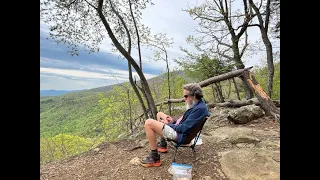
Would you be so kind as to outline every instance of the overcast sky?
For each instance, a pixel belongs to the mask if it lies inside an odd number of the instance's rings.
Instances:
[[[73,90],[88,89],[128,81],[127,61],[117,56],[110,53],[110,41],[108,37],[101,45],[101,51],[98,53],[89,54],[80,49],[80,56],[72,56],[67,53],[68,49],[66,45],[58,44],[52,40],[48,39],[48,29],[46,25],[41,22],[40,25],[40,90],[47,90],[51,89],[60,90]],[[184,47],[191,51],[196,50],[185,42],[188,35],[195,34],[194,30],[197,24],[186,12],[181,10],[187,7],[187,4],[196,3],[200,2],[193,0],[153,0],[155,5],[148,8],[143,12],[143,18],[142,22],[146,25],[151,28],[152,33],[167,33],[168,38],[173,38],[174,43],[172,48],[168,49],[169,62],[171,70],[176,65],[172,60],[185,55],[180,51],[179,46]],[[151,54],[142,49],[143,61],[143,71],[147,79],[158,75],[165,71],[165,61],[153,61],[148,58]],[[259,65],[264,62],[265,52],[261,51],[251,57],[244,57],[243,60],[246,67]],[[261,38],[257,28],[251,28],[248,33],[252,42]],[[133,50],[132,55],[136,60],[137,52]]]

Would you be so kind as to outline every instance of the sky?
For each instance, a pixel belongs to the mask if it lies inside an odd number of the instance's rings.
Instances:
[[[111,41],[108,37],[103,41],[100,47],[101,51],[97,53],[90,54],[80,49],[78,56],[72,56],[67,53],[68,49],[66,45],[58,44],[53,40],[47,39],[49,30],[46,24],[40,22],[40,90],[76,90],[89,89],[124,82],[128,82],[128,72],[127,61],[123,58],[119,57],[117,53],[111,52]],[[173,38],[174,44],[168,50],[168,54],[170,70],[178,65],[172,59],[183,57],[184,53],[178,48],[181,46],[192,52],[196,51],[194,47],[186,43],[187,36],[196,34],[194,29],[197,27],[197,22],[192,19],[187,12],[182,11],[189,4],[200,3],[195,0],[174,0],[176,1],[153,0],[155,5],[148,8],[143,12],[142,21],[146,26],[150,27],[152,33],[167,33],[168,38]],[[147,79],[157,76],[165,71],[166,65],[164,61],[156,61],[148,59],[153,53],[142,48],[143,71]],[[261,51],[249,57],[244,57],[243,60],[246,67],[259,65],[264,62],[265,56],[265,52]],[[248,33],[251,40],[253,42],[260,38],[260,31],[256,28],[251,28]],[[134,59],[138,59],[138,52],[133,50],[132,55]],[[134,76],[139,77],[134,72]]]

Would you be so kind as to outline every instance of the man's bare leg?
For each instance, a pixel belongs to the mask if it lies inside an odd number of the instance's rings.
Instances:
[[[151,150],[156,150],[157,148],[156,139],[156,135],[158,135],[162,137],[162,130],[164,123],[159,122],[152,119],[147,119],[145,123],[145,131],[149,142],[149,146]]]
[[[160,155],[157,150],[156,137],[156,135],[158,135],[162,136],[162,130],[164,123],[162,123],[158,121],[152,119],[148,119],[145,123],[145,130],[149,143],[150,148],[151,150],[151,154],[145,158],[141,160],[140,161],[142,166],[146,167],[159,166],[161,165],[160,156]]]
[[[160,143],[160,144],[158,148],[158,151],[163,153],[167,152],[167,144],[166,140],[162,137],[161,136]],[[157,115],[157,120],[160,122],[164,123],[168,123],[167,118],[168,115],[162,112],[158,112]]]

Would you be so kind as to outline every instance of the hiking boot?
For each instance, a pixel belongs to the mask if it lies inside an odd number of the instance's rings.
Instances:
[[[167,145],[166,141],[161,141],[157,143],[157,148],[158,152],[165,153],[168,151],[167,146]]]
[[[141,160],[140,161],[142,166],[147,167],[157,167],[161,165],[160,156],[160,154],[155,154],[151,153],[149,156]]]

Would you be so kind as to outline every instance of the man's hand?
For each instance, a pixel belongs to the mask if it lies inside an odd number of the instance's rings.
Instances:
[[[160,118],[160,122],[167,124],[171,123],[172,125],[173,121],[172,117],[168,116],[166,116],[166,119],[164,119]]]
[[[171,124],[174,122],[172,118],[173,117],[167,116],[166,119],[167,123],[166,124],[170,123]]]

